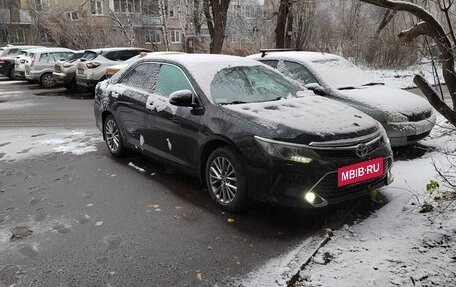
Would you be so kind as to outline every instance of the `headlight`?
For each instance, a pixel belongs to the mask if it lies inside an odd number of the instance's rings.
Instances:
[[[377,123],[379,129],[382,135],[383,141],[388,145],[390,145],[390,141],[386,132],[386,131],[383,126],[379,123]]]
[[[270,140],[255,136],[255,140],[264,151],[270,156],[287,160],[302,163],[308,163],[312,162],[316,155],[315,153],[307,148],[298,146],[299,145],[288,144],[284,142],[278,142]]]
[[[404,122],[408,122],[408,118],[407,117],[403,115],[398,113],[393,113],[395,114],[387,114],[386,117],[386,122],[389,123],[395,123]]]

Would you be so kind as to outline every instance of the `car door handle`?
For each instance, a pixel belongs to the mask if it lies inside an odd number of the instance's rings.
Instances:
[[[120,94],[116,92],[112,92],[112,96],[113,98],[117,98],[121,95]]]

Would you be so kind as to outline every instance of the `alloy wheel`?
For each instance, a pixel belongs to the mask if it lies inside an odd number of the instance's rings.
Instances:
[[[116,123],[113,119],[109,119],[106,123],[105,128],[105,135],[107,144],[109,148],[112,152],[116,152],[119,148],[120,142],[120,136],[118,127]]]
[[[227,158],[222,156],[217,156],[219,157],[214,158],[210,165],[209,170],[209,179],[211,191],[215,196],[220,203],[225,204],[229,204],[235,199],[238,187],[238,184],[235,170],[231,162]]]

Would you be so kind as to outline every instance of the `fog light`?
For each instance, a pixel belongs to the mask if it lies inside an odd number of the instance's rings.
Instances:
[[[311,204],[313,204],[315,202],[316,198],[316,194],[313,192],[307,192],[305,195],[305,200]]]
[[[388,170],[387,175],[387,183],[389,184],[393,182],[394,180],[393,174],[392,174],[391,170],[392,169]]]

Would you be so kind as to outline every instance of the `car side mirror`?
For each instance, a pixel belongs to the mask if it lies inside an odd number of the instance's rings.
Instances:
[[[196,99],[196,98],[190,90],[181,90],[173,92],[170,96],[169,99],[170,104],[175,105],[173,106],[188,107],[197,107],[198,105]]]
[[[324,95],[326,94],[325,90],[320,84],[316,83],[310,83],[305,85],[306,88],[314,92],[315,94],[320,95]]]

